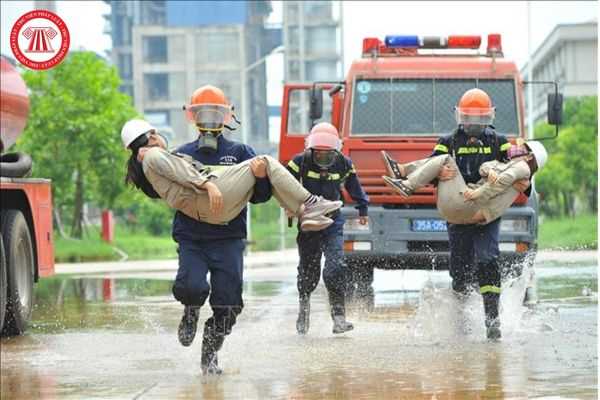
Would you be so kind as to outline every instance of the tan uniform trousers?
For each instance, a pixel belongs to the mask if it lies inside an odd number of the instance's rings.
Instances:
[[[213,224],[225,224],[236,217],[246,206],[253,194],[255,182],[255,178],[250,167],[250,159],[238,164],[212,170],[209,166],[199,171],[185,158],[157,147],[151,149],[145,154],[142,165],[145,176],[160,196],[171,207],[179,210],[191,218]],[[269,156],[258,156],[266,161],[267,167],[267,175],[271,183],[273,194],[282,207],[292,211],[298,213],[302,205],[311,195],[278,161]],[[223,209],[219,215],[213,215],[210,210],[208,192],[197,187],[208,181],[218,186],[223,198]]]
[[[441,215],[449,222],[455,224],[467,224],[474,223],[474,216],[480,210],[485,218],[485,224],[491,222],[500,217],[512,204],[519,193],[511,186],[515,181],[529,178],[531,172],[526,162],[521,159],[517,159],[508,163],[493,161],[483,163],[480,168],[480,174],[487,177],[492,168],[498,175],[497,181],[492,184],[483,179],[476,184],[467,185],[459,172],[451,180],[439,181],[437,189],[437,208]],[[407,174],[406,185],[415,190],[431,182],[437,177],[442,166],[447,164],[459,171],[455,161],[450,155],[440,155],[408,163],[403,165]],[[468,189],[474,189],[476,198],[472,200],[465,200],[463,193]]]

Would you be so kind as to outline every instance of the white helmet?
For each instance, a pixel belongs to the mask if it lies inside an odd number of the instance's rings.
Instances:
[[[139,119],[132,119],[125,123],[122,129],[121,133],[121,137],[124,147],[128,148],[131,143],[140,136],[151,131],[157,129],[146,121]]]
[[[548,156],[547,152],[545,148],[541,142],[537,141],[528,141],[524,144],[529,148],[535,159],[539,170],[544,166],[547,160]]]

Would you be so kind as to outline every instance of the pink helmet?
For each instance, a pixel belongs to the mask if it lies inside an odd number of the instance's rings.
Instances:
[[[330,150],[341,151],[342,145],[337,129],[331,124],[326,122],[320,122],[312,128],[310,134],[306,137],[305,146],[306,149],[324,150]]]

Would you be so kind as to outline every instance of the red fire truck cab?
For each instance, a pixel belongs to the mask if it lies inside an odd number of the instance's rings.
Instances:
[[[446,225],[436,209],[436,189],[431,185],[406,198],[397,195],[385,186],[381,177],[386,172],[379,151],[385,150],[402,163],[430,156],[439,136],[450,134],[456,127],[454,108],[462,94],[468,89],[479,87],[490,95],[496,107],[495,127],[497,132],[506,136],[512,141],[526,137],[523,88],[524,82],[515,63],[503,58],[500,35],[488,35],[487,51],[480,54],[481,36],[422,37],[414,36],[387,36],[384,42],[376,38],[364,38],[362,57],[354,61],[343,81],[284,85],[279,154],[280,161],[286,163],[304,148],[304,138],[315,122],[329,121],[337,127],[343,140],[343,153],[353,160],[361,183],[370,198],[368,226],[358,224],[358,216],[346,192],[343,213],[346,218],[344,234],[346,261],[351,270],[356,287],[370,286],[374,268],[397,269],[447,269],[449,249]],[[537,244],[538,220],[538,199],[534,188],[530,197],[521,195],[503,216],[501,226],[501,257],[508,270],[519,272],[523,262],[533,263]],[[557,93],[549,95],[549,108],[560,109],[562,96]],[[560,111],[549,113],[549,123],[560,122]]]

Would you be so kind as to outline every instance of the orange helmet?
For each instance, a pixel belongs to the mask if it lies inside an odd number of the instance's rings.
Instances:
[[[212,131],[221,131],[225,125],[231,120],[232,108],[222,90],[212,85],[205,85],[195,90],[192,95],[189,105],[184,106],[188,120],[196,124],[201,130]]]
[[[488,125],[492,124],[495,116],[495,109],[489,96],[486,92],[478,88],[474,88],[465,92],[455,108],[455,116],[458,124],[469,125]]]

